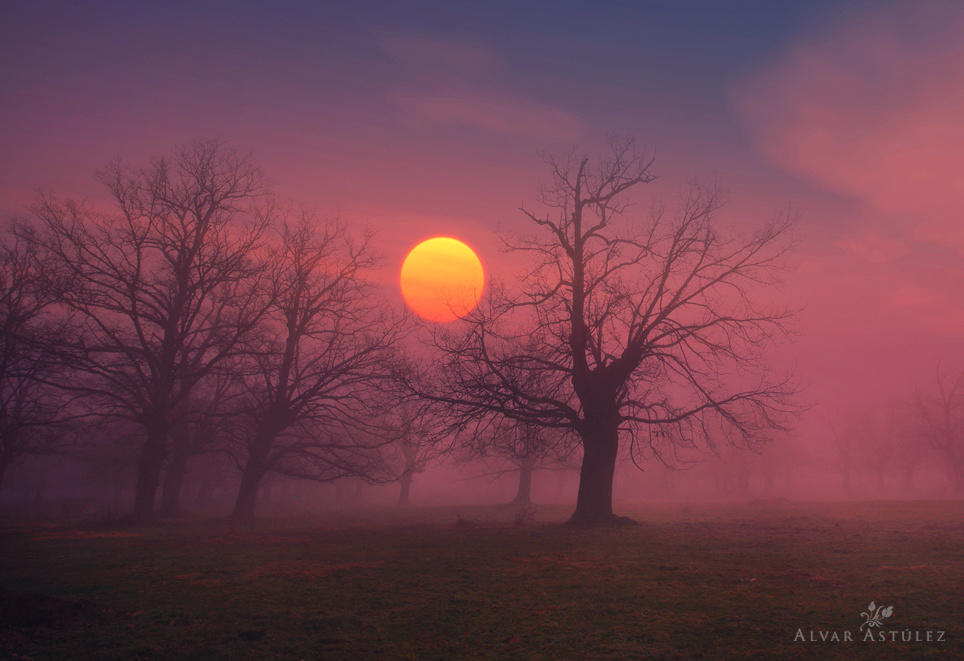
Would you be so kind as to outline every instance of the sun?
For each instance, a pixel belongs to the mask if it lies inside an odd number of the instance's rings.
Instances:
[[[451,237],[435,237],[423,241],[411,249],[403,263],[400,276],[400,287],[404,300],[415,313],[426,320],[443,323],[453,321],[466,315],[476,307],[484,288],[484,272],[481,262],[475,252],[465,243]]]

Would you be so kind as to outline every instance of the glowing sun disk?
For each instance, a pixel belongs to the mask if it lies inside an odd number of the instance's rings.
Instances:
[[[402,265],[400,277],[400,286],[403,297],[410,308],[424,319],[437,322],[449,322],[464,316],[473,310],[480,299],[484,285],[484,273],[481,262],[473,250],[463,242],[449,237],[434,237],[418,244],[409,252]]]

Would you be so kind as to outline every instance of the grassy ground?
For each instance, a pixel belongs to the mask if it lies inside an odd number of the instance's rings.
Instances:
[[[598,530],[573,529],[552,524],[566,516],[565,508],[539,508],[535,524],[516,526],[508,512],[497,508],[340,512],[318,520],[265,521],[252,531],[234,531],[219,521],[186,521],[140,530],[114,531],[52,525],[7,525],[0,530],[0,658],[556,658],[779,659],[964,658],[961,589],[964,583],[964,508],[961,503],[753,504],[711,507],[672,505],[624,511],[642,522],[638,527]],[[794,642],[796,630],[857,631],[870,600],[894,607],[882,630],[945,630],[946,642]]]

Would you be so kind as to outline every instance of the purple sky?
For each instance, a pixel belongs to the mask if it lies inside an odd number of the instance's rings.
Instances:
[[[719,2],[585,3],[474,4],[432,3],[366,3],[331,9],[315,3],[145,5],[7,2],[0,16],[0,213],[20,213],[40,188],[76,198],[100,195],[92,173],[115,156],[137,163],[197,137],[219,137],[254,155],[280,196],[376,230],[385,274],[395,274],[408,247],[433,234],[455,235],[477,248],[492,278],[511,278],[496,232],[523,228],[518,205],[533,202],[546,173],[539,154],[579,146],[593,152],[612,134],[632,135],[655,155],[658,180],[645,194],[669,201],[691,180],[719,181],[732,194],[725,220],[746,228],[790,207],[799,218],[798,243],[784,289],[773,295],[803,309],[793,343],[781,350],[781,361],[795,364],[814,401],[824,405],[909,391],[932,376],[939,361],[950,368],[962,365],[963,304],[964,122],[964,6],[958,3]]]

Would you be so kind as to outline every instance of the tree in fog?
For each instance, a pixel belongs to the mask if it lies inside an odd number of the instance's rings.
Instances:
[[[392,406],[390,411],[384,412],[379,423],[393,440],[383,447],[384,464],[389,478],[399,484],[398,505],[408,505],[415,476],[425,471],[429,464],[443,453],[447,447],[442,443],[446,431],[432,407],[423,402],[401,401],[396,405]]]
[[[830,425],[832,443],[843,479],[843,488],[848,494],[852,491],[854,478],[866,472],[879,492],[885,489],[887,475],[894,475],[903,489],[908,492],[912,489],[914,473],[925,459],[929,435],[921,427],[921,418],[906,401],[892,400],[870,406],[851,406],[837,413]]]
[[[259,208],[263,193],[261,177],[249,160],[216,142],[197,142],[139,170],[115,163],[98,175],[111,194],[114,210],[109,212],[44,197],[35,210],[41,227],[33,238],[55,271],[58,301],[74,321],[74,340],[61,347],[61,357],[80,375],[63,386],[88,397],[99,414],[136,422],[144,432],[138,461],[133,518],[141,521],[152,517],[160,472],[168,452],[170,436],[176,417],[196,385],[232,353],[261,317],[258,272],[252,258],[268,220]]]
[[[498,462],[499,467],[488,475],[499,476],[513,473],[517,475],[517,487],[515,496],[509,504],[518,507],[526,507],[532,504],[533,475],[538,469],[561,470],[571,468],[570,463],[575,452],[577,443],[568,429],[544,426],[523,422],[507,416],[497,415],[479,419],[477,423],[466,427],[460,434],[457,441],[462,450],[462,457],[468,461],[480,459]],[[520,374],[507,371],[502,374],[508,379],[519,379]]]
[[[65,422],[65,400],[52,384],[59,371],[42,349],[49,340],[59,339],[55,324],[47,314],[54,300],[49,289],[44,286],[44,276],[35,245],[5,231],[0,249],[0,488],[6,472],[13,463],[25,455],[50,453],[61,443],[64,429],[58,429],[58,424]]]
[[[170,449],[164,471],[161,501],[161,512],[171,516],[181,511],[181,498],[188,461],[201,453],[223,450],[226,440],[224,428],[228,426],[226,418],[232,414],[231,401],[236,381],[235,375],[222,371],[210,375],[196,386],[190,394],[182,400],[175,413],[169,434]]]
[[[543,212],[521,209],[536,234],[509,241],[509,247],[524,254],[531,265],[518,292],[491,292],[489,301],[466,318],[459,331],[438,333],[436,342],[444,357],[434,377],[440,385],[425,395],[450,404],[456,414],[468,418],[495,413],[528,424],[574,432],[581,442],[583,454],[574,523],[596,524],[617,520],[612,511],[613,474],[621,436],[637,451],[650,438],[653,425],[675,444],[694,444],[714,428],[736,444],[751,445],[761,442],[768,429],[779,425],[791,391],[785,380],[771,380],[759,357],[771,338],[782,333],[786,313],[764,309],[754,301],[758,288],[773,281],[786,249],[787,221],[772,222],[744,239],[724,231],[716,218],[723,201],[717,190],[692,189],[672,217],[657,207],[648,219],[630,224],[625,216],[632,192],[654,179],[649,162],[638,157],[631,141],[613,145],[610,156],[596,160],[585,157],[550,161],[552,184],[542,193]],[[507,375],[520,372],[528,376],[518,379]]]
[[[931,393],[917,392],[917,407],[922,434],[937,452],[940,461],[947,474],[951,491],[957,495],[964,494],[964,372],[948,377],[939,370]]]
[[[568,461],[575,449],[569,434],[564,430],[542,427],[537,425],[515,422],[499,432],[496,438],[491,439],[484,451],[487,455],[495,456],[509,463],[518,476],[516,495],[510,504],[519,507],[525,507],[532,504],[533,475],[537,469],[563,469],[568,467]]]
[[[913,402],[901,401],[888,404],[891,408],[891,421],[894,427],[893,432],[893,465],[896,476],[902,489],[906,493],[911,493],[915,490],[914,477],[917,472],[933,455],[933,448],[917,422]]]
[[[857,466],[857,437],[860,433],[859,429],[851,419],[844,420],[832,420],[829,424],[831,445],[834,451],[834,468],[839,469],[842,481],[842,487],[845,493],[849,495],[852,491],[852,478]]]
[[[354,475],[371,476],[382,467],[379,447],[389,441],[377,430],[377,413],[394,402],[383,401],[379,386],[391,377],[393,353],[400,334],[400,324],[390,318],[365,277],[373,264],[368,237],[356,241],[341,223],[320,224],[307,217],[299,223],[282,227],[280,238],[267,257],[271,287],[268,312],[257,336],[249,342],[242,372],[246,375],[239,460],[242,476],[233,515],[238,520],[252,520],[259,485],[267,472],[276,471],[302,478],[327,481]]]

